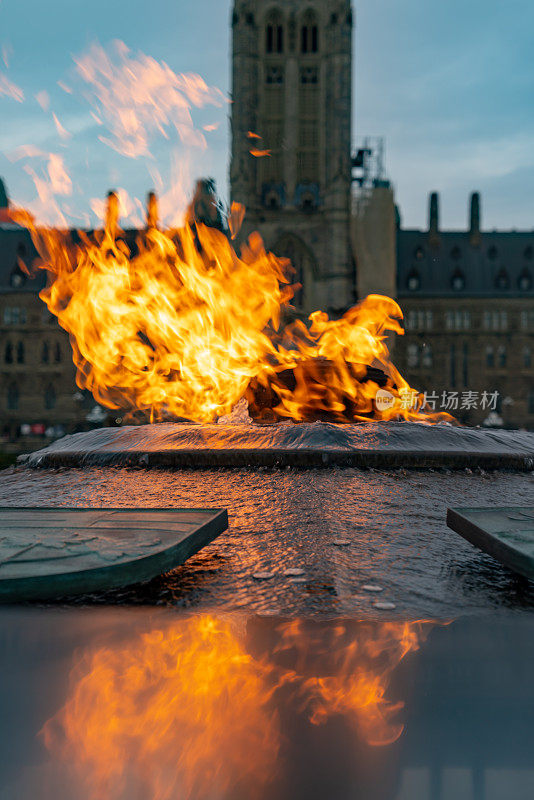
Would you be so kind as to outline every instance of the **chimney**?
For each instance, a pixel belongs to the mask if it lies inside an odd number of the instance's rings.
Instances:
[[[480,223],[480,195],[477,191],[471,194],[470,201],[470,225],[469,229],[470,239],[470,244],[474,247],[479,247],[481,242]]]
[[[117,192],[114,190],[109,190],[107,197],[107,201],[105,221],[105,227],[107,235],[111,237],[114,240],[117,234],[120,211],[119,198]]]
[[[433,192],[430,194],[429,207],[429,228],[428,233],[431,246],[438,246],[439,242],[439,196],[437,192]]]
[[[154,191],[150,191],[147,195],[147,229],[154,229],[158,227],[159,216],[157,195]]]

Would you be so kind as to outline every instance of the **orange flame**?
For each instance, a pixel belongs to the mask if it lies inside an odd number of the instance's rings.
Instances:
[[[136,784],[145,787],[141,795],[148,800],[200,799],[221,796],[235,785],[246,785],[251,799],[269,776],[278,753],[280,739],[277,716],[268,707],[271,694],[264,671],[244,649],[230,623],[205,616],[190,619],[169,629],[152,631],[126,647],[115,649],[104,647],[88,655],[76,670],[72,695],[56,719],[46,724],[44,730],[45,743],[86,773],[94,799],[122,797],[133,777]]]
[[[110,408],[141,411],[153,419],[168,417],[208,421],[229,413],[244,394],[251,404],[251,386],[263,387],[275,399],[270,408],[277,418],[310,419],[324,414],[339,421],[400,418],[427,421],[444,415],[428,415],[405,399],[418,397],[391,363],[386,342],[388,332],[402,333],[400,308],[392,299],[371,295],[338,320],[330,320],[324,312],[311,313],[309,327],[298,321],[276,336],[281,315],[292,293],[287,276],[289,262],[266,252],[258,234],[253,234],[239,257],[222,231],[192,221],[183,228],[159,231],[153,206],[146,231],[128,244],[119,228],[119,198],[110,196],[106,229],[91,238],[80,233],[81,241],[75,245],[67,234],[50,229],[33,229],[36,244],[53,279],[40,296],[71,336],[78,387],[91,390],[96,400]],[[58,191],[69,192],[60,157],[50,156],[49,171]],[[388,408],[380,408],[374,402],[380,383],[368,369],[378,368],[392,401]],[[230,230],[235,237],[245,211],[236,203],[230,216]],[[294,377],[293,385],[283,381],[288,369]]]
[[[133,225],[143,228],[142,203],[122,190],[110,197],[107,212],[100,200],[91,200],[92,210],[105,219],[104,229],[91,236],[80,233],[75,240],[66,232],[27,223],[51,280],[41,297],[71,337],[78,387],[90,390],[100,404],[151,419],[172,418],[209,421],[228,414],[244,395],[255,416],[264,419],[287,418],[300,421],[325,417],[339,421],[403,419],[426,421],[451,418],[444,414],[428,414],[421,408],[422,400],[392,365],[387,345],[388,333],[402,334],[402,311],[392,299],[373,295],[335,321],[319,310],[310,315],[308,327],[300,321],[277,333],[294,291],[289,285],[291,266],[287,260],[266,252],[258,233],[253,235],[238,254],[231,246],[216,198],[197,195],[184,219],[176,213],[184,208],[184,174],[163,198],[164,211],[174,212],[169,229],[159,228],[157,208],[149,212],[143,232],[125,235],[119,228],[119,218],[127,215]],[[96,44],[75,60],[95,119],[110,131],[100,139],[128,157],[150,156],[150,140],[155,132],[168,138],[172,132],[185,144],[205,147],[204,133],[193,125],[192,108],[226,103],[223,94],[195,74],[176,74],[166,64],[141,53],[134,56],[123,42],[116,42],[110,52]],[[44,159],[37,171],[30,163],[23,166],[34,181],[39,198],[30,206],[33,215],[66,229],[67,206],[60,207],[58,199],[73,195],[73,185],[62,156],[29,146],[19,147],[11,157]],[[231,239],[236,238],[243,221],[244,207],[233,203],[227,223]],[[164,184],[155,166],[150,172],[159,191]],[[257,158],[271,156],[271,151],[252,147],[250,151]],[[379,388],[387,395],[389,405],[377,402]],[[53,114],[60,137],[70,136]],[[248,130],[251,145],[262,136]]]
[[[404,728],[397,718],[403,703],[388,701],[386,692],[392,673],[407,653],[418,649],[432,623],[338,623],[321,626],[298,621],[278,624],[275,632],[278,642],[270,654],[251,656],[239,622],[203,615],[173,623],[164,629],[154,630],[117,647],[102,647],[86,655],[71,676],[71,692],[63,709],[43,727],[46,746],[85,775],[93,798],[112,800],[126,796],[128,785],[142,786],[145,800],[161,800],[241,796],[254,797],[274,775],[284,736],[276,703],[292,704],[315,725],[320,725],[333,715],[344,715],[368,746],[385,746],[397,740]]]
[[[324,724],[330,716],[338,714],[347,716],[366,743],[373,746],[386,746],[398,740],[405,728],[398,718],[398,713],[404,706],[404,702],[392,702],[386,696],[392,673],[408,653],[417,651],[430,630],[431,622],[391,622],[376,624],[358,622],[355,635],[351,623],[327,627],[326,634],[319,630],[307,629],[303,621],[297,620],[281,629],[281,642],[276,652],[293,650],[297,655],[301,668],[306,671],[306,661],[311,651],[326,654],[324,674],[305,677],[299,690],[312,725]]]

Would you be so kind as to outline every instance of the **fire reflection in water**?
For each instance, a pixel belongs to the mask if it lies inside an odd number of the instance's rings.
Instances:
[[[407,653],[418,648],[432,624],[425,622],[353,623],[318,624],[301,621],[275,623],[266,636],[260,619],[243,620],[204,615],[187,618],[138,635],[117,646],[103,646],[87,653],[73,671],[71,689],[65,706],[43,727],[44,742],[53,755],[68,764],[87,785],[87,797],[114,800],[136,797],[153,800],[260,797],[279,769],[285,733],[282,719],[289,709],[318,727],[335,715],[343,715],[356,732],[360,743],[376,746],[391,744],[399,738],[404,727],[397,716],[404,703],[390,701],[386,695],[392,672]]]

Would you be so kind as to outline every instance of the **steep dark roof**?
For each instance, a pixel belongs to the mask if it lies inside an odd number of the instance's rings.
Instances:
[[[432,237],[427,231],[415,230],[397,230],[397,288],[399,297],[534,297],[534,232],[480,232],[478,243],[473,243],[469,231],[443,231]]]
[[[38,254],[34,246],[29,233],[26,229],[17,225],[8,223],[0,225],[0,292],[38,292],[46,285],[46,273],[42,270],[32,270],[33,263],[38,258]],[[23,261],[26,266],[35,277],[29,277],[18,267],[19,259]]]

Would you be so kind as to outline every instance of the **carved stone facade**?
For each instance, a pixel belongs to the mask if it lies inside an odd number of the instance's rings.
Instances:
[[[235,0],[232,18],[233,37],[232,150],[230,175],[232,200],[244,204],[247,210],[242,236],[259,229],[267,247],[278,255],[290,258],[303,287],[293,301],[298,311],[304,314],[321,307],[335,314],[345,311],[354,301],[355,275],[350,238],[351,192],[352,36],[353,19],[350,0]]]

